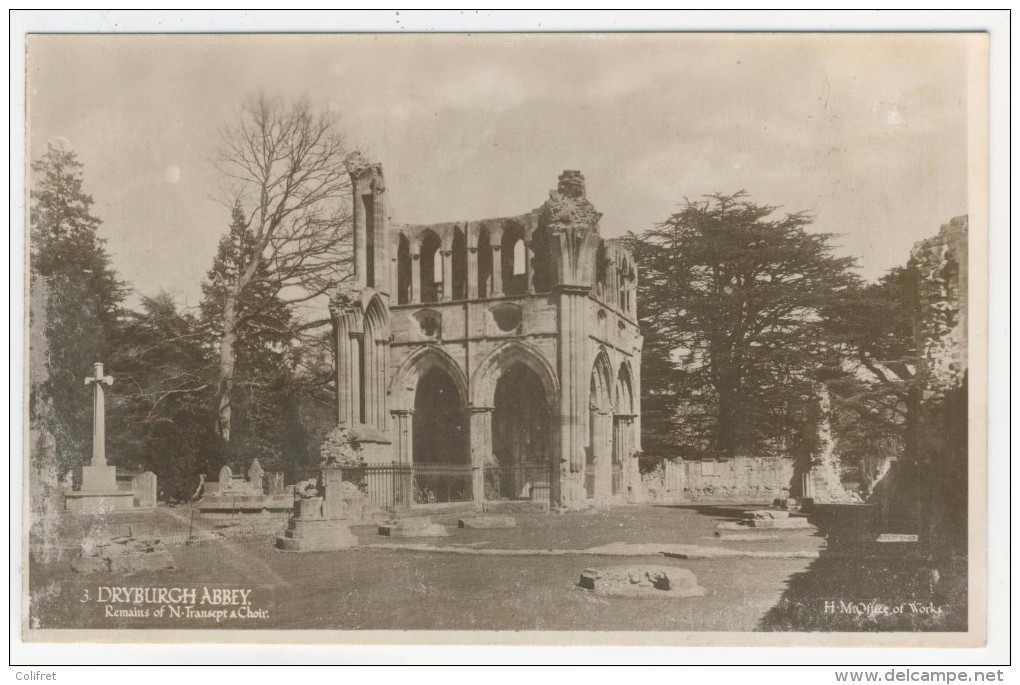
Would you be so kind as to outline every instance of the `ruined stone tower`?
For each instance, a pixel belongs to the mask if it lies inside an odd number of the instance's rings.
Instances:
[[[576,508],[597,502],[632,501],[641,496],[637,457],[640,446],[640,358],[642,341],[636,318],[636,271],[632,257],[616,242],[599,236],[599,215],[586,195],[584,178],[579,171],[564,171],[545,204],[520,216],[427,225],[391,224],[387,211],[387,190],[381,166],[353,154],[348,160],[354,203],[355,279],[336,293],[330,302],[336,339],[337,419],[361,445],[369,476],[380,481],[367,487],[381,505],[396,507],[451,502],[527,501]]]

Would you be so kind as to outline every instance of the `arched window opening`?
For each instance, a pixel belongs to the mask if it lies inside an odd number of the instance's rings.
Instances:
[[[514,245],[513,252],[513,275],[517,276],[526,274],[526,246],[523,240],[518,239]]]
[[[505,227],[501,247],[501,273],[503,284],[503,290],[506,295],[523,295],[527,293],[527,247],[524,241],[524,232],[521,226],[515,223],[510,223]]]
[[[627,311],[626,292],[626,282],[627,278],[625,261],[621,260],[618,266],[618,294],[617,292],[619,306],[623,311]]]
[[[589,405],[588,422],[589,444],[586,452],[585,481],[586,496],[594,498],[596,491],[596,465],[612,457],[612,404],[613,376],[610,362],[604,350],[597,355],[590,379],[589,388]],[[603,487],[609,484],[603,482]]]
[[[452,299],[461,300],[467,298],[467,247],[464,234],[459,228],[455,230],[452,245],[452,273],[451,275]]]
[[[441,247],[441,242],[437,234],[430,230],[425,233],[422,239],[420,257],[420,280],[421,301],[427,303],[437,302],[440,294],[443,278]]]
[[[410,302],[410,296],[412,273],[412,269],[410,251],[410,245],[407,237],[401,234],[398,241],[397,260],[397,304],[406,304]]]
[[[596,254],[596,295],[598,299],[603,300],[607,297],[608,259],[606,255],[605,243],[600,241]]]
[[[531,242],[531,252],[532,282],[535,292],[545,293],[550,292],[555,281],[555,276],[551,262],[551,251],[549,240],[548,229],[544,227],[539,227],[532,233]]]
[[[631,377],[628,365],[624,362],[621,366],[617,376],[617,414],[626,415],[633,415],[635,412],[633,398],[633,393]]]
[[[478,298],[485,298],[491,295],[493,269],[492,249],[488,230],[484,228],[479,230],[477,259],[478,261]]]

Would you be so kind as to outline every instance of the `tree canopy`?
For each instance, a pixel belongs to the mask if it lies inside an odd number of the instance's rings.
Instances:
[[[83,191],[83,167],[74,152],[61,145],[49,144],[42,156],[31,164],[30,218],[31,236],[30,269],[45,294],[46,321],[41,327],[45,341],[35,341],[35,348],[45,350],[46,379],[32,379],[31,411],[54,437],[59,472],[79,469],[91,452],[92,396],[82,391],[82,380],[89,375],[95,362],[104,360],[115,343],[126,289],[113,270],[98,231],[102,223],[92,212],[93,198]]]
[[[794,441],[820,370],[834,363],[822,317],[823,311],[843,298],[854,283],[852,258],[835,257],[832,248],[833,234],[808,231],[813,219],[807,212],[777,216],[777,207],[755,204],[742,192],[730,195],[715,194],[700,201],[689,201],[662,224],[626,240],[643,274],[639,286],[639,316],[645,340],[644,356],[646,450],[658,450],[671,456],[732,455],[742,450],[772,452]]]

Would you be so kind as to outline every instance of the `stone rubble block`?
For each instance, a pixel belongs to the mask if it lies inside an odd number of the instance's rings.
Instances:
[[[587,569],[581,573],[579,586],[601,596],[677,599],[702,596],[706,594],[706,589],[698,585],[696,575],[688,569],[665,566],[647,565],[629,565],[595,569]]]
[[[352,548],[358,545],[358,540],[351,532],[348,523],[342,520],[312,519],[303,520],[291,518],[288,523],[286,531],[276,539],[276,548],[285,551],[307,552],[332,551]]]
[[[742,518],[746,520],[756,521],[765,520],[786,519],[790,518],[790,512],[786,510],[757,510],[755,511],[749,511],[744,513]]]
[[[175,561],[159,538],[137,538],[121,535],[108,540],[89,545],[83,545],[80,556],[73,560],[71,566],[74,572],[84,574],[109,571],[113,573],[126,574],[149,571],[171,570],[175,568]]]
[[[753,521],[749,524],[752,528],[764,530],[810,530],[815,528],[806,518],[798,517],[793,517],[786,519],[758,519]]]
[[[505,529],[517,527],[517,522],[515,518],[511,516],[478,516],[461,519],[458,522],[458,527],[468,529]]]
[[[717,530],[741,530],[745,531],[752,530],[811,530],[815,528],[804,516],[791,516],[789,511],[775,510],[758,510],[744,513],[741,521],[735,522],[724,522],[717,525]]]

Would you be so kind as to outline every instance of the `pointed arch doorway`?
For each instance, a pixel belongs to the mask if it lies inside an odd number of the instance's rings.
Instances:
[[[486,481],[486,494],[488,499],[531,500],[548,502],[551,496],[552,440],[552,418],[546,399],[546,390],[539,376],[526,364],[518,362],[508,367],[500,376],[496,384],[492,417],[492,451],[496,461],[488,470]]]

